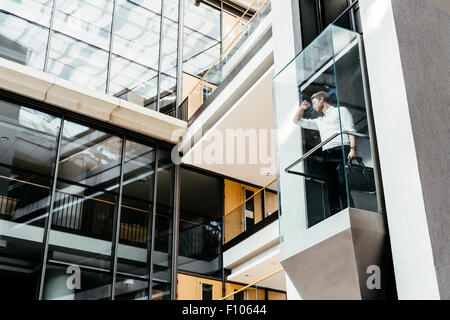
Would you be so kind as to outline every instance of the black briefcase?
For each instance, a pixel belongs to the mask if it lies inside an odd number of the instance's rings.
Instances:
[[[350,190],[353,190],[365,192],[376,192],[374,173],[373,168],[365,166],[361,157],[357,157],[349,160],[348,161],[345,167],[347,168],[344,173],[344,166],[341,162],[337,168],[339,175],[340,183],[345,183],[344,178],[346,172],[348,186]],[[359,164],[352,163],[355,159]]]

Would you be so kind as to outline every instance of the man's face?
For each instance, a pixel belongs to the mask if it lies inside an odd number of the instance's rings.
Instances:
[[[315,111],[320,112],[322,111],[324,106],[324,102],[323,98],[319,99],[318,98],[314,98],[312,101],[312,104]]]

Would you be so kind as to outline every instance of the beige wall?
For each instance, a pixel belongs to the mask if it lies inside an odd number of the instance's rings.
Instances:
[[[230,45],[233,40],[247,23],[248,17],[244,18],[236,25],[236,21],[240,18],[223,11],[222,20],[222,31],[223,37],[222,46],[222,50],[224,50]]]
[[[202,283],[209,284],[213,286],[213,300],[219,300],[222,296],[222,282],[220,281],[191,276],[178,273],[178,280],[177,289],[178,287],[177,296],[177,300],[201,300]]]
[[[265,192],[265,201],[266,211],[267,215],[269,215],[275,211],[279,210],[278,209],[278,195],[274,193],[270,192]]]
[[[188,115],[188,120],[194,114],[203,103],[202,98],[202,86],[206,86],[210,88],[214,91],[218,87],[214,85],[206,82],[200,83],[190,95],[190,93],[195,86],[196,86],[200,79],[185,73],[183,73],[182,88],[182,102],[189,94]]]

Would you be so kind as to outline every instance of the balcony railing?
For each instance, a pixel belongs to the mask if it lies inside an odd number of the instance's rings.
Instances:
[[[251,40],[253,35],[255,35],[258,28],[271,11],[270,0],[254,0],[249,6],[242,16],[238,18],[232,28],[222,39],[222,44],[226,45],[221,54],[208,69],[202,74],[200,79],[190,88],[183,88],[183,91],[187,92],[186,96],[189,100],[187,113],[189,119],[205,101],[203,98],[203,87],[207,87],[212,92],[217,89],[237,65],[240,60],[242,59],[247,48],[246,44]],[[248,11],[256,4],[258,8],[250,19],[247,19]]]
[[[276,178],[267,185],[255,192],[241,203],[237,205],[224,214],[224,229],[225,233],[224,244],[228,243],[240,235],[248,231],[258,224],[262,222],[270,216],[278,211],[278,194],[272,190],[276,190]]]
[[[263,277],[262,277],[255,281],[221,298],[220,300],[236,300],[235,298],[237,294],[251,290],[255,290],[255,294],[256,298],[257,298],[258,286],[259,283],[280,273],[284,271],[284,270],[285,269],[281,268],[277,270]],[[249,299],[245,299],[243,300],[247,300]],[[259,300],[258,299],[254,299],[257,300]]]

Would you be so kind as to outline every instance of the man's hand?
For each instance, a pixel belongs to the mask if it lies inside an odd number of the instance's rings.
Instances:
[[[358,155],[355,149],[351,149],[349,153],[348,154],[348,158],[349,160],[354,158],[358,157]]]
[[[294,124],[297,124],[300,120],[302,117],[304,111],[307,110],[310,106],[310,105],[306,100],[302,102],[293,119]]]
[[[304,111],[306,110],[310,107],[310,103],[305,100],[301,103],[300,108],[301,109]]]

